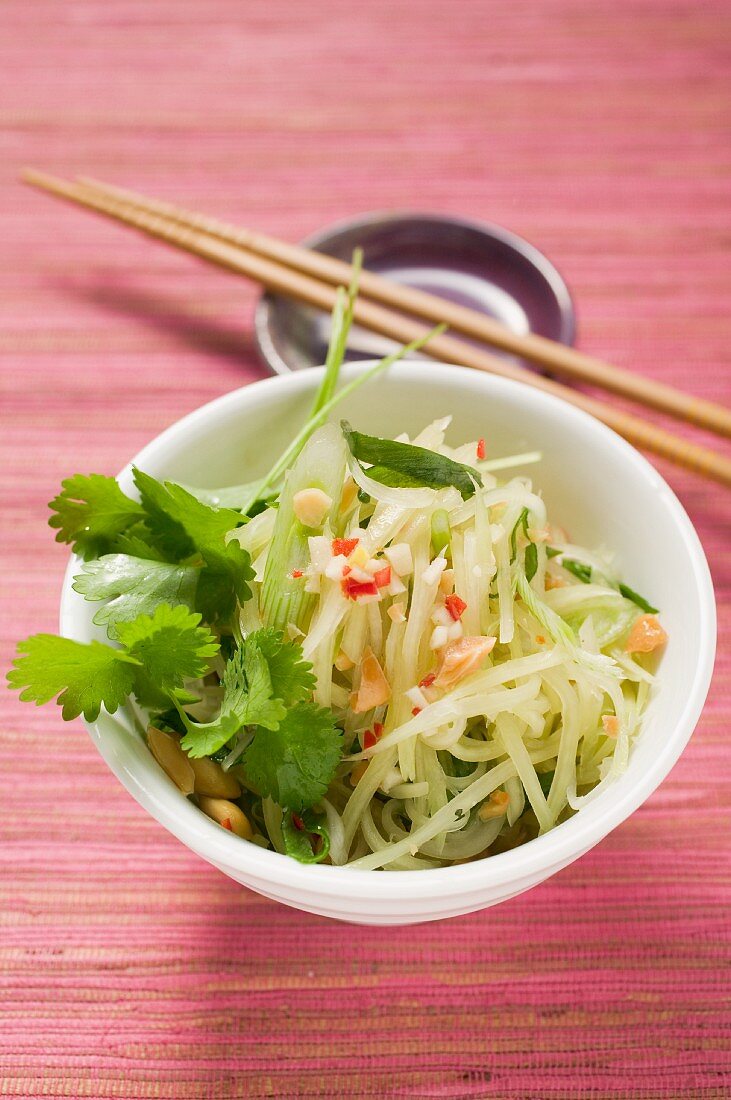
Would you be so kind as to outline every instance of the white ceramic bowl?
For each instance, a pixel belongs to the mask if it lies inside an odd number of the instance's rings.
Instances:
[[[626,581],[660,608],[670,639],[659,669],[658,688],[625,775],[570,820],[517,850],[465,865],[414,872],[371,872],[323,865],[307,866],[247,843],[221,829],[182,796],[163,773],[122,711],[87,725],[91,736],[108,765],[136,800],[183,843],[238,882],[296,908],[358,923],[407,924],[471,912],[507,899],[539,883],[590,849],[643,803],[673,767],[695,727],[709,687],[715,650],[715,606],[709,571],[700,542],[686,514],[667,484],[638,452],[602,424],[561,401],[519,384],[458,367],[422,363],[399,363],[376,383],[364,386],[341,409],[358,429],[386,436],[414,430],[450,411],[455,416],[450,436],[455,443],[484,436],[491,456],[538,448],[545,460],[530,470],[548,502],[549,514],[583,544],[615,548]],[[152,475],[206,487],[239,483],[259,476],[284,447],[306,414],[321,372],[315,370],[256,383],[211,402],[166,430],[133,460]],[[65,580],[61,612],[61,633],[85,641],[102,634],[90,622],[95,608],[71,590],[71,578],[78,564],[72,561]],[[123,489],[132,490],[129,466],[119,476]],[[348,367],[348,377],[364,368]]]

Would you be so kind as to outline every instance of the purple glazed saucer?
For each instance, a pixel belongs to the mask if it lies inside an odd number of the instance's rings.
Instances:
[[[572,345],[575,333],[575,311],[569,291],[558,271],[542,253],[522,238],[495,225],[439,215],[398,213],[373,213],[325,228],[302,242],[305,246],[348,261],[357,245],[363,248],[364,266],[393,280],[428,291],[484,312],[519,334],[533,332]],[[323,363],[329,336],[329,318],[323,313],[275,295],[264,294],[257,304],[254,331],[261,356],[275,373],[285,373]],[[367,359],[386,355],[396,347],[390,340],[356,327],[351,332],[347,360]]]

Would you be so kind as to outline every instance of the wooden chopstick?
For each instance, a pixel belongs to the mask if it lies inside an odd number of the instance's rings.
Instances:
[[[152,214],[94,191],[90,188],[28,169],[23,175],[24,182],[76,204],[96,211],[216,265],[259,282],[268,289],[325,311],[332,310],[336,295],[336,288],[283,265],[221,240],[199,229],[185,226],[159,214]],[[573,404],[601,420],[633,444],[691,470],[731,487],[731,460],[717,453],[676,436],[637,417],[486,352],[454,337],[438,334],[422,350],[435,359],[455,363],[518,380]],[[364,327],[402,343],[408,343],[425,335],[427,328],[421,324],[360,297],[355,303],[354,320]]]
[[[537,334],[520,335],[481,313],[424,291],[397,284],[368,270],[362,270],[359,281],[360,294],[391,308],[416,316],[433,324],[444,322],[452,330],[544,366],[559,376],[594,385],[726,437],[731,437],[731,410],[720,405],[685,393],[661,382],[613,365]],[[348,284],[353,273],[350,264],[324,254],[196,213],[176,205],[147,197],[134,191],[113,186],[89,177],[80,177],[79,182],[97,192],[202,231],[219,239],[239,246],[335,286]]]

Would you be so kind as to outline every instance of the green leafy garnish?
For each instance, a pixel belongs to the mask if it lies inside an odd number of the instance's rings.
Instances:
[[[183,685],[184,681],[202,676],[207,670],[210,659],[218,653],[219,644],[207,628],[199,625],[202,617],[183,606],[172,607],[164,603],[158,605],[152,615],[142,614],[132,621],[118,624],[117,631],[119,641],[126,653],[141,665],[152,684],[163,692],[170,692]]]
[[[468,499],[482,483],[481,475],[477,470],[430,450],[414,445],[368,435],[353,430],[347,421],[342,421],[341,426],[351,454],[360,463],[371,464],[372,468],[368,470],[368,476],[393,486],[402,487],[424,486],[435,489],[454,487],[458,489],[464,499]]]
[[[309,809],[300,814],[285,812],[282,819],[282,833],[286,854],[302,863],[311,864],[322,862],[329,855],[330,845],[330,838],[326,815],[318,815]],[[320,837],[319,849],[315,852],[312,841]]]
[[[253,577],[249,556],[236,540],[226,543],[225,536],[241,522],[240,514],[228,508],[210,508],[181,487],[172,483],[161,483],[136,468],[133,475],[148,522],[158,546],[166,555],[177,561],[199,556],[203,564],[196,596],[196,606],[208,623],[224,622],[231,617],[237,601],[244,602],[252,595],[248,583]]]
[[[645,599],[642,596],[635,592],[627,585],[620,583],[619,590],[623,597],[631,601],[647,614],[657,614],[659,609],[654,607]]]
[[[135,686],[135,664],[118,651],[109,646],[95,641],[87,645],[69,639],[48,634],[35,634],[17,645],[19,655],[7,677],[11,688],[20,689],[20,700],[44,704],[57,696],[64,720],[71,720],[83,713],[88,722],[97,720],[102,704],[111,714],[126,701]]]
[[[180,486],[162,482],[135,468],[133,475],[142,500],[135,502],[123,493],[115,479],[101,475],[78,475],[63,482],[62,492],[50,504],[53,514],[48,523],[58,530],[57,541],[70,543],[75,551],[88,559],[101,557],[117,552],[141,560],[200,567],[196,590],[195,606],[209,623],[225,623],[233,616],[237,601],[242,603],[252,595],[248,583],[253,577],[249,556],[236,541],[226,542],[227,534],[244,521],[240,513],[229,508],[210,506]],[[88,582],[89,598],[108,598],[90,593],[101,591],[100,585]],[[129,595],[127,578],[119,595]],[[126,599],[125,604],[129,612],[133,602]]]
[[[536,573],[538,566],[538,555],[536,543],[530,542],[526,547],[524,559],[524,565],[526,578],[529,583],[532,580]]]
[[[523,508],[520,513],[516,522],[513,527],[510,538],[511,556],[511,562],[517,557],[517,538],[519,530],[522,526],[524,532],[527,538],[529,512],[529,508]]]
[[[561,563],[562,567],[576,577],[583,583],[590,583],[592,570],[590,566],[573,559],[568,559],[564,558]]]
[[[449,520],[449,515],[445,509],[437,509],[432,513],[431,524],[431,547],[433,556],[437,556],[443,550],[448,551],[451,543],[451,530]]]
[[[258,729],[250,745],[243,754],[242,763],[248,779],[260,795],[273,798],[275,802],[296,812],[312,806],[325,795],[341,755],[342,731],[335,725],[332,712],[311,702],[302,702],[289,709],[276,730]]]
[[[19,656],[8,676],[10,686],[21,691],[21,699],[43,704],[58,695],[64,719],[69,720],[83,713],[88,721],[96,720],[102,706],[112,713],[133,693],[144,702],[181,688],[185,678],[199,676],[206,670],[208,659],[218,652],[218,644],[206,628],[199,626],[201,616],[189,612],[185,607],[174,608],[161,603],[152,616],[142,615],[130,623],[120,624],[119,635],[122,648],[118,649],[96,641],[86,644],[47,634],[36,635],[19,644]]]
[[[521,526],[528,539],[528,522],[530,513],[528,508],[523,508],[520,513],[511,533],[510,541],[511,553],[511,562],[517,557],[517,537]],[[535,575],[538,567],[538,557],[537,546],[529,540],[526,547],[524,557],[524,568],[527,581],[531,581]]]
[[[294,642],[285,641],[281,633],[272,629],[262,629],[249,636],[247,643],[254,642],[266,660],[270,674],[273,694],[284,702],[286,706],[308,699],[314,690],[316,681],[311,664],[303,659],[301,646]]]
[[[625,584],[620,582],[616,587],[621,595],[633,603],[646,613],[651,614],[658,614],[658,609],[652,606],[648,601]],[[575,576],[583,583],[590,583],[592,572],[590,566],[572,559],[563,559],[561,564],[564,568]]]
[[[82,573],[74,577],[72,588],[90,601],[108,601],[94,616],[94,623],[107,626],[109,637],[117,637],[117,624],[134,620],[140,614],[151,614],[161,602],[172,606],[183,605],[193,610],[200,569],[193,567],[142,559],[124,554],[112,554],[84,564]]]
[[[50,502],[49,506],[53,513],[48,524],[57,531],[56,541],[71,544],[74,551],[85,558],[91,558],[107,553],[116,548],[118,538],[132,526],[144,518],[144,513],[140,505],[125,495],[114,478],[98,474],[84,475],[78,474],[62,481],[62,492]]]
[[[223,696],[219,717],[208,723],[193,723],[183,712],[182,716],[187,732],[181,744],[191,757],[197,758],[215,753],[245,726],[257,726],[274,731],[284,718],[288,707],[309,697],[316,683],[309,663],[303,661],[301,647],[291,642],[285,642],[280,633],[270,629],[262,629],[251,634],[227,661],[222,680]]]
[[[547,559],[551,559],[560,555],[562,551],[554,547],[548,546],[546,548]]]

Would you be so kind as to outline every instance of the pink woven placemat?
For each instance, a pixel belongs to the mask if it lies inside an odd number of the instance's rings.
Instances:
[[[45,529],[46,505],[62,476],[74,471],[114,472],[151,436],[196,405],[261,375],[250,339],[254,288],[17,186],[20,165],[95,174],[294,239],[335,218],[374,208],[414,207],[488,218],[525,234],[556,260],[579,299],[581,346],[704,396],[731,403],[729,379],[729,4],[712,0],[638,0],[599,5],[573,0],[337,3],[218,0],[4,0],[1,25],[0,265],[2,666],[7,667],[17,637],[55,627],[64,556]],[[723,1097],[731,1094],[729,984],[730,560],[731,496],[666,468],[702,536],[713,570],[720,606],[720,655],[712,694],[691,745],[659,793],[600,847],[532,893],[476,916],[405,930],[353,928],[289,911],[240,888],[182,848],[138,808],[102,765],[80,725],[64,726],[53,708],[34,710],[3,694],[0,724],[1,781],[0,1092],[5,1097],[420,1097],[487,1098]]]

